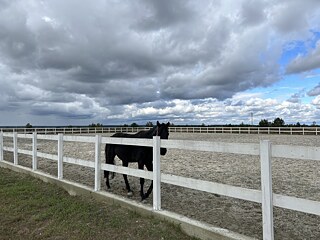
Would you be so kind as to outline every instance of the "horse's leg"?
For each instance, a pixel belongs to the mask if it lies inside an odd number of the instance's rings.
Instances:
[[[151,183],[145,195],[144,194],[144,199],[148,198],[151,193],[152,193],[153,187],[153,181],[151,181]],[[153,166],[152,161],[151,163],[148,163],[147,162],[146,167],[148,171],[153,171]]]
[[[107,189],[110,189],[109,176],[109,171],[104,171],[104,178],[106,179],[106,183]]]
[[[144,178],[140,178],[140,192],[141,200],[142,202],[145,198],[144,189],[144,184],[145,180]],[[138,169],[143,170],[144,164],[142,162],[138,162]]]
[[[105,149],[105,154],[106,164],[114,164],[115,152],[115,150],[113,145],[106,144]],[[107,189],[110,189],[109,176],[109,171],[106,171],[105,169],[104,174],[104,178],[106,179],[106,183]]]
[[[125,175],[124,173],[123,176],[125,183],[127,191],[127,195],[130,196],[134,195],[133,194],[130,187],[127,177],[126,173]],[[125,167],[128,167],[128,162],[126,161],[122,161],[122,165]]]

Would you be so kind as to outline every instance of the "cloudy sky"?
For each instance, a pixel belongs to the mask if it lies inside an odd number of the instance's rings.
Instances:
[[[262,119],[272,120],[277,117],[283,118],[286,123],[320,123],[320,0],[214,0],[210,1],[158,0],[81,0],[0,0],[0,126],[17,125],[87,125],[91,123],[116,124],[145,123],[149,121],[168,121],[178,124],[198,124],[251,123],[251,112],[256,124]]]

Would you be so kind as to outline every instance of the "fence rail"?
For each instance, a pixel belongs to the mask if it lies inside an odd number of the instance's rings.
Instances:
[[[273,207],[275,206],[311,214],[320,215],[320,202],[316,201],[276,194],[272,193],[272,182],[271,157],[284,157],[288,158],[320,161],[320,148],[303,146],[295,147],[284,145],[273,145],[267,140],[263,140],[258,144],[221,143],[198,141],[170,140],[161,140],[158,136],[151,139],[135,139],[102,137],[101,135],[89,136],[66,136],[62,134],[54,135],[38,135],[35,131],[32,135],[28,134],[6,133],[0,132],[0,161],[4,161],[15,166],[19,166],[18,153],[26,154],[32,156],[32,170],[37,172],[37,158],[41,157],[53,160],[58,162],[57,178],[63,181],[63,163],[67,163],[74,164],[95,169],[95,178],[94,191],[100,191],[101,185],[101,170],[106,170],[123,174],[154,180],[153,203],[153,209],[156,211],[161,209],[161,183],[166,183],[192,189],[221,195],[254,202],[262,204],[263,226],[263,239],[274,239],[273,220]],[[174,148],[203,151],[255,155],[260,156],[261,168],[261,190],[251,189],[179,176],[161,173],[160,168],[160,147],[169,148]],[[143,146],[148,146],[153,148],[153,157],[154,171],[152,172],[101,163],[101,145],[107,143]],[[63,156],[63,143],[67,141],[95,143],[95,157],[94,161],[88,161],[80,159],[76,159]],[[42,153],[37,151],[37,139],[53,140],[57,141],[58,149],[57,155]],[[18,148],[18,138],[25,138],[32,139],[32,151],[23,150]],[[13,164],[4,159],[4,151],[8,151],[13,152]],[[4,137],[8,138],[12,138],[13,147],[4,146]]]
[[[276,134],[299,135],[320,135],[320,127],[169,127],[169,132],[194,133],[219,133],[242,134]],[[147,130],[151,127],[99,127],[95,128],[91,127],[84,127],[66,128],[60,127],[62,128],[0,128],[0,132],[14,132],[26,134],[30,134],[36,132],[39,134],[57,134],[61,133],[64,134],[92,134],[105,133],[128,132],[137,132],[143,130]]]

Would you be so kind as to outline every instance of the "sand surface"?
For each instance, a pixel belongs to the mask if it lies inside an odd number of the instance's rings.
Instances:
[[[262,238],[262,224],[261,205],[245,201],[222,196],[218,197],[212,194],[197,191],[166,184],[162,184],[162,208],[220,227],[260,239]],[[176,149],[169,149],[166,155],[161,157],[161,172],[173,174],[253,189],[260,189],[260,164],[258,156],[215,153],[189,151]],[[274,158],[272,162],[273,180],[273,192],[280,194],[320,201],[320,161],[311,161]],[[320,239],[320,216],[307,214],[274,207],[275,239]],[[269,139],[273,144],[309,146],[320,146],[320,136],[274,135],[222,134],[214,134],[170,133],[169,139],[182,139],[219,142],[259,143],[260,139]],[[94,187],[94,170],[84,167],[76,166],[69,164],[64,164],[64,178]],[[64,142],[64,156],[94,161],[94,144]],[[57,145],[56,141],[38,140],[38,151],[57,155]],[[39,158],[39,170],[57,176],[57,162]],[[111,182],[112,193],[127,196],[122,175],[118,174]],[[129,181],[134,193],[132,199],[140,202],[139,191],[140,187],[138,178],[129,176]],[[19,154],[19,164],[24,166],[31,167],[31,156]],[[18,144],[19,148],[31,150],[32,145],[30,139],[19,139]],[[12,146],[12,139],[5,138],[5,146]],[[5,153],[5,159],[12,161],[12,153]],[[132,163],[129,167],[137,168],[137,163]],[[146,203],[152,205],[152,195]],[[121,161],[116,158],[116,164],[121,166]],[[151,181],[146,181],[145,190],[149,185]],[[102,180],[103,187],[105,187],[104,180]]]

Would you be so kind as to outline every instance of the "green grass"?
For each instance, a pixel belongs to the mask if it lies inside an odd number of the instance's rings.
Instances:
[[[45,183],[28,175],[17,173],[6,169],[0,168],[0,239],[78,239],[162,239],[195,239],[186,235],[177,227],[164,221],[155,218],[142,216],[135,212],[123,208],[116,204],[112,205],[97,201],[92,198],[83,196],[71,196],[65,191],[52,184]]]

